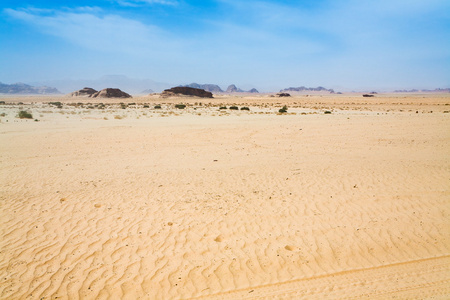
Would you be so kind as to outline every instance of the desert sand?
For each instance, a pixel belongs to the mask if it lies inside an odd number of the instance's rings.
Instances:
[[[241,97],[219,96],[214,99],[176,98],[162,99],[155,96],[127,99],[134,104],[122,109],[118,100],[60,97],[3,97],[0,107],[0,299],[363,299],[450,299],[450,95],[437,95],[381,95],[368,99],[357,95],[297,96],[287,99],[264,96]],[[249,111],[218,110],[221,105],[249,106]],[[15,116],[21,109],[33,113],[33,119],[20,119]],[[188,103],[186,110],[174,109],[174,103]],[[49,105],[49,101],[63,101],[62,109]],[[284,104],[289,107],[287,115],[276,113]],[[99,108],[99,102],[112,103]]]

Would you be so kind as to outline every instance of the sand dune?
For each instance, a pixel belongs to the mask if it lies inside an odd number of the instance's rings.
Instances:
[[[450,295],[450,205],[450,115],[444,112],[450,99],[444,97],[437,100],[421,99],[421,106],[414,98],[381,100],[379,104],[364,104],[366,99],[356,100],[349,109],[350,101],[328,98],[314,105],[301,98],[290,99],[290,115],[276,115],[279,100],[261,99],[269,103],[267,107],[252,106],[258,98],[221,98],[220,102],[248,104],[252,111],[219,113],[215,106],[177,111],[167,106],[164,113],[138,109],[81,112],[72,107],[64,113],[41,104],[28,107],[41,122],[20,120],[13,117],[18,105],[0,107],[7,115],[0,124],[0,189],[0,299],[227,299],[346,298],[418,298],[448,299]],[[324,115],[323,109],[333,109],[334,114]],[[113,119],[119,113],[123,118]]]

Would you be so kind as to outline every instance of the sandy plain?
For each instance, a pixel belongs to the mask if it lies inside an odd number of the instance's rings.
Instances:
[[[450,95],[436,95],[378,95],[373,98],[363,98],[359,95],[298,96],[287,98],[218,96],[214,99],[140,97],[127,100],[131,104],[122,109],[118,101],[62,97],[2,97],[0,109],[0,299],[363,299],[446,299],[450,298]],[[250,111],[219,110],[220,106],[249,106]],[[15,116],[21,110],[31,111],[34,119],[20,119]],[[283,104],[289,107],[287,115],[276,113]],[[183,110],[175,109],[174,104],[183,102],[189,105]],[[62,101],[62,108],[49,105],[49,101]]]

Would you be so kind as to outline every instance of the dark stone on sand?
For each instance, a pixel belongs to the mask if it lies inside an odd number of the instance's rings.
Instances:
[[[288,93],[277,93],[277,96],[280,97],[289,97],[292,96]]]

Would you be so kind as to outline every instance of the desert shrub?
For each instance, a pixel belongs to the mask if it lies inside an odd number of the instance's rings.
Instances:
[[[284,105],[280,110],[279,108],[279,113],[286,113],[288,109],[286,105]]]
[[[222,106],[218,109],[227,109],[227,107],[226,106]]]
[[[5,101],[0,101],[0,104],[5,104]]]
[[[236,106],[230,106],[230,108],[228,109],[232,110],[236,110],[240,109]]]
[[[144,103],[143,108],[149,108],[149,105],[145,104]]]
[[[245,110],[249,111],[250,110],[249,107],[241,107],[240,111],[241,110]]]
[[[156,105],[155,104],[154,109],[161,109],[161,105]]]
[[[127,107],[127,105],[122,103],[121,105],[121,109],[126,109]]]
[[[329,111],[325,111],[324,114],[331,114],[333,112]]]
[[[4,117],[8,114],[5,113],[2,113],[1,112],[0,117]]]
[[[21,119],[31,119],[33,118],[32,114],[26,111],[21,111],[18,113],[18,117]]]
[[[62,103],[60,102],[49,102],[50,105],[55,106],[58,108],[62,108]]]
[[[123,119],[123,117],[119,115],[115,115],[114,118],[115,119]]]
[[[175,108],[179,109],[183,109],[187,106],[184,104],[177,104],[176,103]]]

